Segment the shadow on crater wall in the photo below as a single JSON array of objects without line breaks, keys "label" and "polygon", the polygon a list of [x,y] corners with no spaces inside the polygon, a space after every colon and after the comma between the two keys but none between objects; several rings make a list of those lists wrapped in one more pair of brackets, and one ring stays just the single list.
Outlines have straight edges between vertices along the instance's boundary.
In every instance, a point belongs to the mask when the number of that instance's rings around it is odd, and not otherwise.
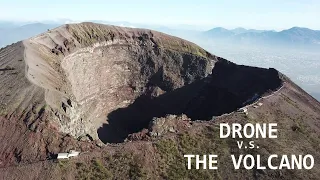
[{"label": "shadow on crater wall", "polygon": [[104,124],[98,131],[98,135],[101,141],[105,143],[121,143],[130,134],[141,130],[148,127],[149,123],[153,117],[162,117],[168,114],[185,114],[193,120],[209,120],[213,117],[234,111],[246,104],[250,103],[258,98],[263,94],[275,90],[281,86],[282,82],[279,77],[278,72],[274,69],[267,69],[244,66],[240,66],[220,58],[220,61],[216,63],[211,75],[201,80],[196,81],[183,87],[153,98],[149,95],[143,95],[136,99],[134,103],[125,108],[121,108],[111,112],[108,116],[108,124]]}]

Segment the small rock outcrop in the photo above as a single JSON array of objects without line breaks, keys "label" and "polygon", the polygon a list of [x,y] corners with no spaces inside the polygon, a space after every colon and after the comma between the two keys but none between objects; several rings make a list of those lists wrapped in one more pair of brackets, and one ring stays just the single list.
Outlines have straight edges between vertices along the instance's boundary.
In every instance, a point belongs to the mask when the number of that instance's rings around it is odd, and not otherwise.
[{"label": "small rock outcrop", "polygon": [[184,130],[192,126],[191,125],[190,123],[191,121],[190,117],[189,119],[185,114],[177,116],[178,115],[168,115],[164,117],[158,118],[152,118],[154,119],[150,122],[149,129],[149,135],[152,137],[159,137],[164,135],[169,132],[174,133],[178,132],[179,130],[184,129]]}]

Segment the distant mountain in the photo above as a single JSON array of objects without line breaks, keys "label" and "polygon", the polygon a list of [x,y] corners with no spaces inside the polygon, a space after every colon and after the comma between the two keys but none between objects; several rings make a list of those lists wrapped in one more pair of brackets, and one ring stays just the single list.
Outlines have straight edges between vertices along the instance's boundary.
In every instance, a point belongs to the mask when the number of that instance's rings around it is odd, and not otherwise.
[{"label": "distant mountain", "polygon": [[224,28],[218,27],[219,28],[214,28],[210,30],[203,32],[203,36],[206,38],[219,39],[227,40],[233,42],[257,43],[263,44],[267,44],[272,45],[272,44],[283,45],[320,45],[320,31],[306,28],[299,27],[295,27],[285,30],[278,32],[271,30],[258,30],[252,29],[238,28],[230,30]]},{"label": "distant mountain", "polygon": [[231,31],[236,34],[239,34],[247,32],[247,29],[240,27],[238,28],[232,29]]},{"label": "distant mountain", "polygon": [[235,35],[236,34],[232,31],[221,27],[216,27],[218,28],[214,28],[208,31],[206,31],[204,32],[205,36],[207,36],[217,38],[227,38]]},{"label": "distant mountain", "polygon": [[217,27],[215,28],[214,28],[204,32],[204,34],[218,36],[220,35],[225,36],[232,36],[240,34],[249,33],[259,33],[266,32],[269,30],[261,30],[251,29],[247,29],[240,27],[233,29],[229,30],[225,28],[221,27]]},{"label": "distant mountain", "polygon": [[235,34],[250,33],[259,33],[267,31],[268,30],[261,30],[251,29],[247,29],[240,27],[238,28],[236,28],[229,31],[231,31]]},{"label": "distant mountain", "polygon": [[309,28],[294,27],[293,28],[279,32],[280,37],[287,41],[292,42],[312,43],[320,44],[320,31],[308,29]]},{"label": "distant mountain", "polygon": [[59,26],[59,24],[50,24],[36,23],[24,25],[19,25],[11,23],[0,23],[0,36],[1,34],[0,43],[0,47],[4,47],[5,46],[28,38],[37,35],[55,27]]}]

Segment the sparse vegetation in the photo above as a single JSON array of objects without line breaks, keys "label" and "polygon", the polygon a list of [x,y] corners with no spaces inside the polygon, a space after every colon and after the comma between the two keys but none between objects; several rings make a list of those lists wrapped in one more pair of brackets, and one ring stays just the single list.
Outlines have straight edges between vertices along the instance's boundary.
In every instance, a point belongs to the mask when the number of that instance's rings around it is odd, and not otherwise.
[{"label": "sparse vegetation", "polygon": [[129,175],[130,179],[134,180],[145,179],[147,178],[147,174],[141,162],[140,164],[139,161],[138,157],[134,157],[134,158],[130,163]]},{"label": "sparse vegetation", "polygon": [[104,158],[107,163],[108,164],[106,164],[109,169],[112,169],[112,174],[114,174],[118,177],[122,177],[123,178],[127,177],[129,179],[135,180],[144,179],[148,179],[147,174],[145,170],[146,168],[141,158],[137,155],[130,153],[116,152],[118,153],[116,153],[112,155],[106,154],[105,158]]},{"label": "sparse vegetation", "polygon": [[80,162],[76,163],[77,174],[76,179],[83,180],[95,180],[108,179],[112,178],[112,174],[111,173],[108,169],[107,170],[99,159],[93,159],[89,165],[85,164]]},{"label": "sparse vegetation", "polygon": [[125,179],[140,180],[149,179],[145,170],[147,167],[144,166],[143,163],[139,157],[132,154],[126,153],[119,153],[121,152],[111,155],[107,154],[102,158],[95,158],[88,164],[82,163],[80,162],[76,163],[77,174],[76,179],[86,180],[89,179]]},{"label": "sparse vegetation", "polygon": [[69,163],[69,161],[67,160],[59,160],[58,163],[60,168],[64,170],[65,169],[68,167]]},{"label": "sparse vegetation", "polygon": [[281,95],[286,102],[298,109],[299,109],[298,105],[292,100],[288,97],[285,95],[281,94]]},{"label": "sparse vegetation", "polygon": [[[164,179],[222,179],[220,175],[220,171],[204,170],[200,168],[199,170],[194,169],[195,165],[196,164],[192,163],[193,169],[189,170],[187,168],[187,162],[183,155],[188,154],[199,154],[203,155],[214,154],[218,154],[224,156],[229,153],[228,140],[221,140],[218,136],[218,129],[214,127],[205,127],[201,133],[194,135],[192,135],[186,132],[178,135],[177,139],[168,139],[162,140],[155,144],[159,154],[160,158],[159,162],[160,170]],[[218,166],[224,166],[224,163],[230,163],[228,162],[219,162]]]},{"label": "sparse vegetation", "polygon": [[190,43],[190,44],[185,43],[181,40],[176,40],[168,41],[166,40],[159,42],[161,47],[171,50],[182,52],[190,53],[198,56],[207,57],[205,50],[204,50],[198,46],[194,44]]}]

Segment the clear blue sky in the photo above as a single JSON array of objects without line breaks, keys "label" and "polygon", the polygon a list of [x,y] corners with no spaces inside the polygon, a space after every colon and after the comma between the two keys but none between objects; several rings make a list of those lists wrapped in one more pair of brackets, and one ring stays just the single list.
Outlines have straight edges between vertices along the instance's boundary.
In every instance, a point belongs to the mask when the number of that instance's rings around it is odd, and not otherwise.
[{"label": "clear blue sky", "polygon": [[220,26],[228,28],[239,27],[262,29],[275,29],[279,30],[296,26],[306,27],[320,30],[320,0],[222,0],[185,0],[181,1],[175,0],[138,0],[134,1],[130,0],[114,0],[110,1],[102,0],[10,0],[0,0],[0,20],[33,21],[37,21],[63,19],[69,19],[77,21],[95,20],[116,21],[125,21],[135,23],[153,24],[169,26],[179,24],[195,25],[201,27],[209,27]]}]

